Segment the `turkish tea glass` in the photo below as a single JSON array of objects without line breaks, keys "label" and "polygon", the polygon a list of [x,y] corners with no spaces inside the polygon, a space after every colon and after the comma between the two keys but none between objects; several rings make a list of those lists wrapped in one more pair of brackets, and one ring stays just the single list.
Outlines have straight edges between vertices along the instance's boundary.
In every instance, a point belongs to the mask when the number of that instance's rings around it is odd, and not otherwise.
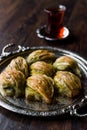
[{"label": "turkish tea glass", "polygon": [[64,30],[63,20],[64,16],[64,15],[66,8],[64,5],[59,5],[56,7],[45,8],[44,10],[48,16],[47,19],[46,27],[45,31],[47,36],[53,38],[61,38],[63,34]]}]

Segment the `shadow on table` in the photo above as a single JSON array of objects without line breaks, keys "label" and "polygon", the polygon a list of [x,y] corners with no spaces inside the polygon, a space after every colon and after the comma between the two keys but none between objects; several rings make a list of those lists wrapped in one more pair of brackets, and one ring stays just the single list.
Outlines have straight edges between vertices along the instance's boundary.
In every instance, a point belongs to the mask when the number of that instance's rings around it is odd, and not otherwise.
[{"label": "shadow on table", "polygon": [[76,44],[79,40],[78,36],[77,38],[73,33],[70,33],[70,34],[67,38],[59,40],[51,41],[46,40],[46,42],[47,42],[49,46],[56,46],[60,47],[69,45],[70,43],[71,45]]}]

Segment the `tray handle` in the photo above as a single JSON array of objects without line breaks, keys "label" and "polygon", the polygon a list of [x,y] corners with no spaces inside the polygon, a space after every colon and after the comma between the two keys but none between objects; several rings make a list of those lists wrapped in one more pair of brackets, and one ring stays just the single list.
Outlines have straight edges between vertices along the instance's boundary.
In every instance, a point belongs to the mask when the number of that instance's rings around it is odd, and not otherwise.
[{"label": "tray handle", "polygon": [[7,45],[3,47],[0,57],[0,62],[2,59],[3,58],[10,55],[11,54],[20,53],[18,52],[24,51],[29,49],[29,47],[25,47],[20,45],[18,45],[18,49],[14,51],[10,52],[7,52],[6,49],[10,47],[16,45],[14,43],[11,43],[7,44]]},{"label": "tray handle", "polygon": [[86,114],[82,114],[78,112],[77,113],[77,109],[74,109],[73,114],[74,115],[79,117],[83,117],[87,116],[87,112]]},{"label": "tray handle", "polygon": [[86,106],[87,102],[87,96],[86,96],[81,100],[80,104],[75,105],[71,107],[70,112],[71,117],[72,116],[83,117],[87,116],[87,113],[81,114],[83,113],[77,112],[81,110],[79,109],[83,109],[84,106]]}]

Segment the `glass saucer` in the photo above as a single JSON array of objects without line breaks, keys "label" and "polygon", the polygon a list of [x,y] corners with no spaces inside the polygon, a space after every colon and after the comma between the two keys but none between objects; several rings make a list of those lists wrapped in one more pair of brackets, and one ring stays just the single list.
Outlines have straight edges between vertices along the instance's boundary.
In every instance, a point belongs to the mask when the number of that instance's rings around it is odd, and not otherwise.
[{"label": "glass saucer", "polygon": [[40,39],[41,38],[51,41],[61,40],[67,38],[68,37],[70,32],[69,31],[67,27],[64,27],[64,31],[62,36],[57,38],[52,38],[47,36],[45,31],[46,25],[44,25],[42,26],[36,30],[37,35]]}]

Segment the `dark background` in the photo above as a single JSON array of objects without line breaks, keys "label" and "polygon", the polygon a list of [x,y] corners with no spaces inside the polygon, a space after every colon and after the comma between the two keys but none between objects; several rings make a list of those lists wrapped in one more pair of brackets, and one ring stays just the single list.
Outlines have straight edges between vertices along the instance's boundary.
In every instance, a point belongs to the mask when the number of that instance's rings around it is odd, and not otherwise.
[{"label": "dark background", "polygon": [[[0,54],[2,50],[2,49],[6,44],[11,43],[15,43],[15,44],[14,48],[11,48],[11,51],[16,49],[19,44],[26,47],[29,46],[48,46],[60,48],[74,52],[86,59],[87,59],[87,0],[60,0],[62,1],[56,0],[0,0]],[[33,117],[25,116],[11,112],[1,107],[0,108],[0,130],[87,130],[87,117],[80,118],[76,117],[72,117],[67,114],[68,115],[54,117],[46,118]],[[67,9],[65,13],[64,19],[64,23],[66,27],[70,30],[70,34],[68,38],[64,40],[52,42],[47,41],[43,39],[38,38],[36,34],[36,29],[46,23],[46,15],[43,11],[45,7],[48,7],[48,5],[56,5],[59,4],[63,4],[65,5]],[[87,112],[87,106],[81,111]]]}]

